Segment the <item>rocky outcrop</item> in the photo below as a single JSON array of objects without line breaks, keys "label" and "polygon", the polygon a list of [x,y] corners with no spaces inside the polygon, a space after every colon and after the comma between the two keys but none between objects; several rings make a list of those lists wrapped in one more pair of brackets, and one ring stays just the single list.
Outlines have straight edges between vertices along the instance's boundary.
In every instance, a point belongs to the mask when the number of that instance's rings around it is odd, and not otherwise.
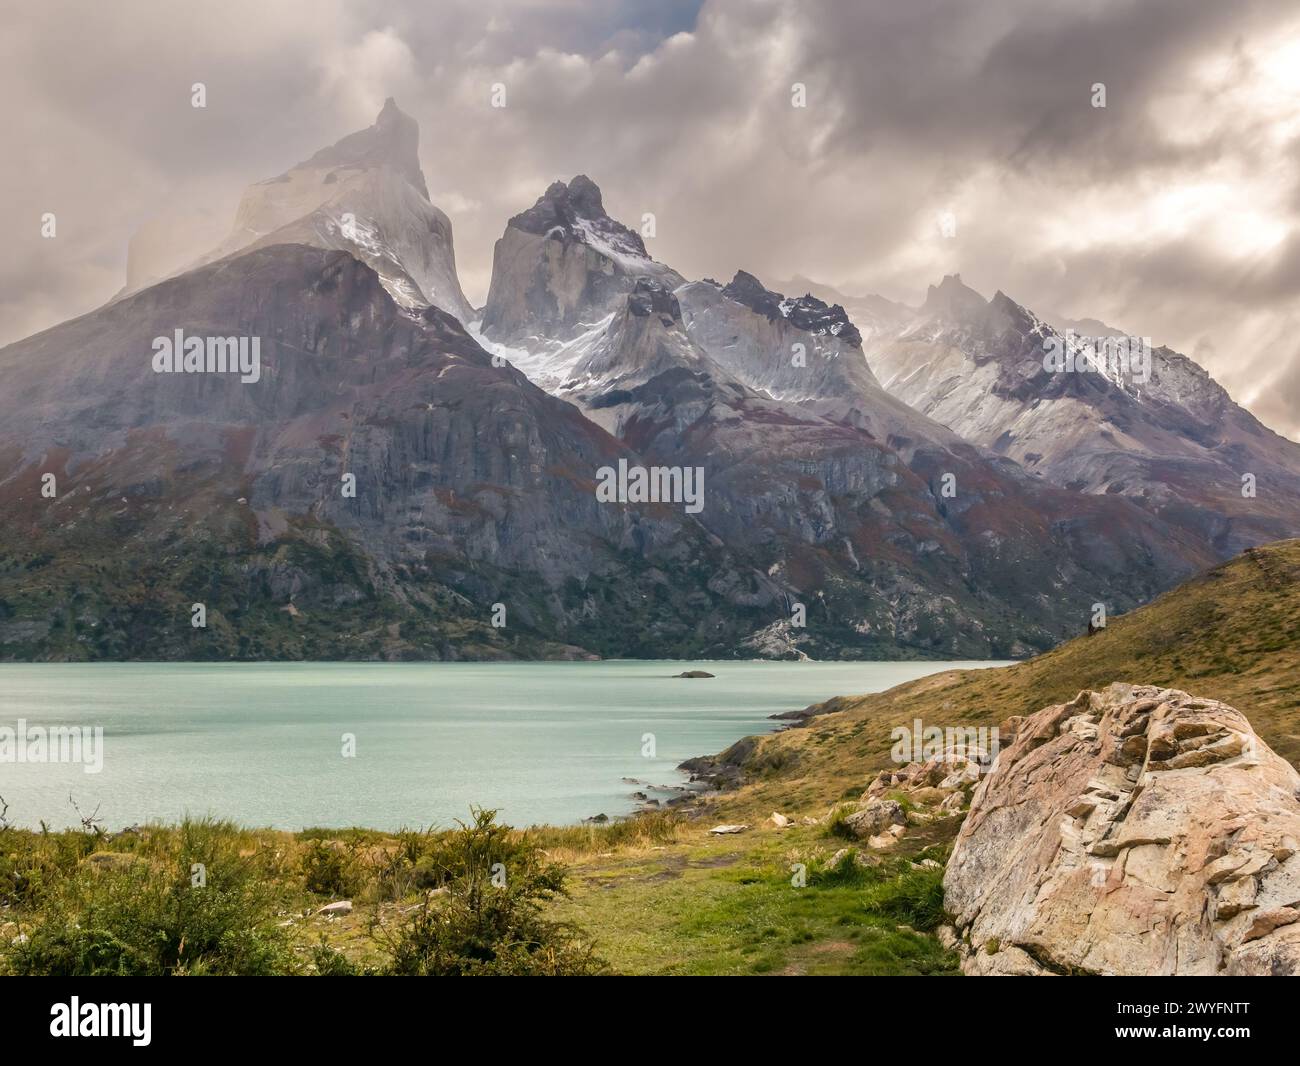
[{"label": "rocky outcrop", "polygon": [[870,370],[861,348],[861,335],[840,306],[829,306],[809,295],[795,300],[765,288],[755,276],[740,270],[725,287],[707,282],[693,282],[681,287],[677,293],[691,338],[706,351],[712,360],[747,385],[782,401],[840,401],[840,409],[870,397],[889,403]]},{"label": "rocky outcrop", "polygon": [[505,233],[495,246],[491,283],[481,322],[484,337],[509,345],[546,346],[548,355],[564,361],[558,349],[621,308],[640,277],[657,278],[669,291],[684,280],[672,270],[651,259],[639,234],[607,215],[598,186],[583,174],[566,183],[554,181],[532,207],[509,219]]},{"label": "rocky outcrop", "polygon": [[724,295],[763,315],[773,322],[780,318],[788,319],[795,328],[821,336],[827,335],[841,337],[847,344],[861,348],[862,337],[841,305],[829,305],[810,293],[800,297],[788,298],[781,294],[766,289],[756,277],[744,271],[738,271],[732,281],[722,289]]},{"label": "rocky outcrop", "polygon": [[1257,736],[1242,713],[1222,703],[1156,687],[1115,684],[1101,692],[1083,691],[1070,703],[1051,706],[1015,724],[1014,741],[1002,750],[992,772],[979,784],[947,867],[944,899],[960,933],[963,968],[967,974],[1256,975],[1300,973],[1300,775]]},{"label": "rocky outcrop", "polygon": [[893,792],[902,793],[915,805],[934,806],[945,815],[962,810],[974,786],[987,771],[994,754],[971,745],[953,743],[946,746],[944,751],[921,761],[911,762],[894,770],[882,770],[860,799],[860,803],[869,803]]}]

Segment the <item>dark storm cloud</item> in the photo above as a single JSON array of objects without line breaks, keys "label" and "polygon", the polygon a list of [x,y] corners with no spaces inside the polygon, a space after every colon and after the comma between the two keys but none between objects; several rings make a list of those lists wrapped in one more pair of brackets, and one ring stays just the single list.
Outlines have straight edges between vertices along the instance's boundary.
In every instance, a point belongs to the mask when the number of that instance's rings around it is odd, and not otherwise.
[{"label": "dark storm cloud", "polygon": [[[5,145],[21,165],[0,172],[14,254],[0,266],[0,342],[102,303],[123,283],[127,240],[143,224],[205,251],[215,221],[229,220],[243,185],[278,173],[372,118],[388,94],[422,124],[422,158],[432,195],[454,220],[459,265],[471,300],[485,294],[493,244],[510,215],[529,205],[549,181],[585,171],[601,184],[610,210],[634,222],[653,211],[659,228],[650,251],[690,276],[728,276],[740,266],[772,279],[801,274],[845,288],[914,300],[945,271],[989,293],[998,287],[1043,314],[1101,318],[1203,357],[1234,393],[1293,433],[1300,419],[1278,396],[1295,398],[1296,281],[1300,279],[1300,77],[1300,15],[1280,2],[968,0],[617,2],[466,0],[359,5],[333,0],[177,4],[124,0],[113,4],[51,3],[11,13],[0,50]],[[41,241],[39,216],[57,210],[59,238]],[[934,220],[947,210],[958,220],[957,237],[943,238]],[[207,84],[209,108],[190,108],[190,84]],[[1107,108],[1089,106],[1092,83],[1106,83]],[[493,83],[507,86],[507,108],[488,106]],[[791,107],[793,83],[806,85],[808,107]]]}]

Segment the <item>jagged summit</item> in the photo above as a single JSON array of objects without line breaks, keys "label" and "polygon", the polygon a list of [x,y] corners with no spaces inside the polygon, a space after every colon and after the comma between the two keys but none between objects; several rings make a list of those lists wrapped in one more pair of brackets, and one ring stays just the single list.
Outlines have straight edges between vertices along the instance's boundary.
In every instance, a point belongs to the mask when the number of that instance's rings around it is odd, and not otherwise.
[{"label": "jagged summit", "polygon": [[581,173],[568,182],[554,181],[530,208],[512,217],[495,247],[492,278],[481,321],[482,336],[490,342],[529,350],[535,354],[528,372],[552,382],[564,381],[578,356],[569,346],[575,343],[585,350],[612,316],[622,311],[639,278],[657,278],[668,292],[682,284],[685,279],[648,255],[640,234],[607,215],[598,185]]},{"label": "jagged summit", "polygon": [[960,274],[951,274],[944,277],[938,286],[931,285],[928,289],[926,298],[921,310],[922,315],[953,319],[960,319],[985,310],[989,304],[980,294],[963,283]]},{"label": "jagged summit", "polygon": [[539,202],[550,204],[582,217],[593,219],[608,217],[603,204],[602,195],[598,185],[585,174],[578,174],[567,184],[557,180],[550,185]]},{"label": "jagged summit", "polygon": [[821,336],[835,336],[854,346],[860,347],[862,342],[861,334],[850,320],[844,308],[838,304],[831,305],[809,294],[795,298],[788,298],[781,293],[769,290],[753,275],[739,269],[730,283],[722,288],[723,295],[773,320],[785,318],[798,329]]},{"label": "jagged summit", "polygon": [[772,319],[779,315],[780,294],[767,289],[755,276],[743,270],[737,270],[731,282],[722,287],[722,294]]},{"label": "jagged summit", "polygon": [[1024,334],[1042,338],[1049,336],[1053,331],[1052,327],[1044,322],[1030,310],[1007,295],[1000,288],[988,302],[987,307],[991,318],[1000,329],[1014,329]]},{"label": "jagged summit", "polygon": [[600,189],[589,177],[580,173],[567,184],[562,181],[554,181],[532,207],[510,219],[509,226],[524,232],[554,239],[577,240],[609,255],[649,259],[643,240],[638,233],[610,217],[605,210]]},{"label": "jagged summit", "polygon": [[374,123],[370,127],[347,135],[334,144],[317,152],[301,166],[317,168],[332,167],[362,167],[392,165],[428,199],[428,192],[418,158],[419,128],[415,119],[401,111],[393,98],[388,96]]},{"label": "jagged summit", "polygon": [[528,232],[545,233],[548,228],[557,224],[567,224],[579,217],[592,220],[608,218],[599,187],[587,175],[579,174],[568,183],[559,180],[552,182],[532,207],[510,219],[509,224]]}]

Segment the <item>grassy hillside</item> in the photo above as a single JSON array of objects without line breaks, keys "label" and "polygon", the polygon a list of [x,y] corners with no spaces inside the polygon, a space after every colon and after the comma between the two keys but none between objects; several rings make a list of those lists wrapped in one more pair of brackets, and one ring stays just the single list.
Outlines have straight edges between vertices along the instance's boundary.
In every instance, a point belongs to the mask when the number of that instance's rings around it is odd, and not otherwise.
[{"label": "grassy hillside", "polygon": [[1251,550],[1195,578],[1140,609],[1113,619],[1096,635],[1079,637],[1031,660],[1005,668],[943,672],[872,695],[839,697],[819,706],[807,727],[762,738],[744,765],[754,780],[727,801],[733,813],[758,812],[779,802],[797,809],[817,807],[862,790],[873,771],[887,764],[891,729],[919,718],[926,726],[991,725],[1074,697],[1081,688],[1099,688],[1116,681],[1161,685],[1224,701],[1244,713],[1265,741],[1290,762],[1300,766],[1300,540],[1290,540]]}]

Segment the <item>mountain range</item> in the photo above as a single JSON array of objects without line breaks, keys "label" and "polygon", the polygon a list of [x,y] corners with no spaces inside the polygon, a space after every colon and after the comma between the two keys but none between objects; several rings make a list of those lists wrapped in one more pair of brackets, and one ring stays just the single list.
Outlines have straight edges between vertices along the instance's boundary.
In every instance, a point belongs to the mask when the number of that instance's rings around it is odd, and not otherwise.
[{"label": "mountain range", "polygon": [[[584,175],[553,183],[509,222],[495,248],[487,304],[472,308],[457,282],[451,220],[430,201],[418,160],[418,127],[390,98],[373,124],[246,192],[227,239],[178,273],[122,291],[108,305],[0,350],[0,656],[13,659],[652,657],[1020,658],[1088,628],[1098,605],[1122,613],[1242,548],[1300,533],[1300,446],[1267,430],[1186,356],[1154,347],[1149,375],[1046,371],[1042,349],[1068,327],[1050,325],[1000,292],[989,301],[949,276],[915,309],[872,296],[851,301],[776,292],[742,268],[727,282],[691,280],[652,258],[642,235],[607,214],[598,185]],[[154,372],[158,341],[169,337],[258,338],[260,375]],[[689,510],[680,499],[603,499],[597,488],[610,470],[644,470],[668,483],[698,473],[702,507]]]}]

